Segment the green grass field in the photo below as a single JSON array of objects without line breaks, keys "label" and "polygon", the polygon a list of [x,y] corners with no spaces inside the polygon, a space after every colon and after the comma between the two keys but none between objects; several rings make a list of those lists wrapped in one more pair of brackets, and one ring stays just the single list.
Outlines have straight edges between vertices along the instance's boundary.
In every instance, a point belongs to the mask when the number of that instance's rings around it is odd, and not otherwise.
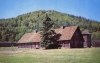
[{"label": "green grass field", "polygon": [[[6,47],[1,47],[0,50],[0,63],[100,63],[100,48],[83,48],[77,49],[79,48],[71,49],[63,49],[65,48],[61,49],[55,49],[49,50],[35,49],[19,49],[15,47],[13,48],[9,47],[5,48]],[[20,51],[21,52],[16,52],[16,51]]]}]

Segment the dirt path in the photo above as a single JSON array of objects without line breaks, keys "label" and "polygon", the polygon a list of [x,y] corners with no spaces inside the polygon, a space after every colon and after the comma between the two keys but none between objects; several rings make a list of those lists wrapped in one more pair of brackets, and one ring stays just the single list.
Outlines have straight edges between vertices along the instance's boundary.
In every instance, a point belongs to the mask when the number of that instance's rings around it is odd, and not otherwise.
[{"label": "dirt path", "polygon": [[18,50],[12,51],[14,50],[9,50],[7,51],[0,51],[0,53],[9,53],[7,54],[18,53],[23,51]]}]

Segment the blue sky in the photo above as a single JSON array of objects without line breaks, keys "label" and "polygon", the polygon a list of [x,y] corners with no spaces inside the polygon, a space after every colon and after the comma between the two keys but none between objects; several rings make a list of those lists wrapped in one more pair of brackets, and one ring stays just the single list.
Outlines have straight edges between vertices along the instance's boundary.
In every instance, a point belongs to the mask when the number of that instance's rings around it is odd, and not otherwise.
[{"label": "blue sky", "polygon": [[3,18],[8,18],[17,17],[19,15],[24,14],[26,13],[35,11],[40,10],[53,10],[58,11],[64,13],[72,14],[73,15],[85,17],[85,18],[99,21],[100,23],[100,0],[0,0],[0,19]]}]

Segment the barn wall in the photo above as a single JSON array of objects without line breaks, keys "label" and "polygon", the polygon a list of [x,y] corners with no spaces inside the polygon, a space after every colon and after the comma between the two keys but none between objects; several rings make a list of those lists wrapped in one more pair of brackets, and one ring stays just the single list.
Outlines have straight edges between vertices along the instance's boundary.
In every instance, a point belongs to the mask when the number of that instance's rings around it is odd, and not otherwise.
[{"label": "barn wall", "polygon": [[83,34],[84,42],[84,47],[91,47],[91,35],[87,34]]},{"label": "barn wall", "polygon": [[20,43],[18,44],[18,48],[39,48],[40,44],[39,46],[39,42],[36,42],[32,43]]},{"label": "barn wall", "polygon": [[35,48],[35,43],[31,43],[31,48]]},{"label": "barn wall", "polygon": [[84,41],[84,47],[87,47],[87,36],[85,35],[83,35]]},{"label": "barn wall", "polygon": [[68,48],[70,48],[70,42],[65,40],[64,41],[60,41],[57,43],[63,47]]},{"label": "barn wall", "polygon": [[83,46],[83,38],[81,34],[79,29],[77,29],[74,34],[71,40],[71,44],[70,42],[71,48],[82,48]]},{"label": "barn wall", "polygon": [[88,47],[91,47],[91,35],[88,35],[87,37]]}]

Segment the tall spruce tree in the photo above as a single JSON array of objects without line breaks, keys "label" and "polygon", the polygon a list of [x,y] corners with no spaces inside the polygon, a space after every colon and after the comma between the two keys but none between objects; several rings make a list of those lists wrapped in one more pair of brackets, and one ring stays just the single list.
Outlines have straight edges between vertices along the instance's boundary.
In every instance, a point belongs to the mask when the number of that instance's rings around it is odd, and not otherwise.
[{"label": "tall spruce tree", "polygon": [[55,34],[56,34],[53,29],[54,22],[49,18],[47,14],[45,14],[43,21],[43,26],[41,30],[41,43],[40,41],[41,47],[45,47],[46,48],[51,44],[55,44],[56,42]]}]

